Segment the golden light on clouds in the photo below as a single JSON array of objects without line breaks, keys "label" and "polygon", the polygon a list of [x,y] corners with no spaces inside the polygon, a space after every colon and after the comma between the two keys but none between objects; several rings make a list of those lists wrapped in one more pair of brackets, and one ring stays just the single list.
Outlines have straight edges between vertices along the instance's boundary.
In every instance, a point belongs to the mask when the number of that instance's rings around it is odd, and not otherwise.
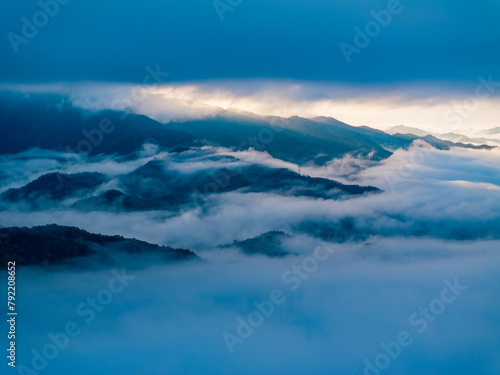
[{"label": "golden light on clouds", "polygon": [[101,83],[63,83],[48,85],[17,85],[4,88],[28,92],[55,92],[69,95],[75,105],[95,110],[111,108],[141,113],[163,122],[212,116],[224,110],[249,112],[259,115],[271,115],[284,117],[297,116],[308,118],[319,116],[332,117],[351,125],[358,126],[364,125],[384,130],[397,125],[415,127],[433,133],[458,133],[475,136],[484,130],[500,126],[499,114],[500,98],[492,93],[477,97],[473,91],[423,87],[416,85],[405,87],[347,86],[349,85],[306,82],[251,80],[229,80],[225,81],[210,81],[144,86],[129,84]]},{"label": "golden light on clouds", "polygon": [[367,92],[365,96],[359,93],[354,97],[342,98],[309,98],[295,94],[300,90],[300,86],[294,84],[288,91],[282,87],[271,87],[255,93],[241,94],[222,89],[213,88],[206,85],[181,85],[155,88],[149,91],[152,95],[158,95],[167,101],[176,100],[184,101],[194,107],[208,107],[251,112],[260,115],[271,115],[287,117],[298,116],[309,118],[319,116],[333,117],[354,126],[366,125],[384,130],[392,126],[403,125],[420,128],[429,132],[440,133],[452,132],[473,134],[475,132],[499,126],[498,111],[500,107],[500,99],[495,97],[477,98],[468,102],[463,95],[417,99],[406,99],[398,95],[385,92],[374,98],[373,92]]}]

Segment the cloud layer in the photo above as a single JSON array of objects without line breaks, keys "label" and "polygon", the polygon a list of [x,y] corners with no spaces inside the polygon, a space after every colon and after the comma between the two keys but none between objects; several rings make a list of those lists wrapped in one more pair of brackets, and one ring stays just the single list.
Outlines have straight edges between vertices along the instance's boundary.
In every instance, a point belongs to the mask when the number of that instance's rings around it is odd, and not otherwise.
[{"label": "cloud layer", "polygon": [[[119,234],[156,243],[195,249],[206,262],[175,266],[153,266],[140,271],[126,271],[134,278],[110,300],[103,299],[113,274],[108,271],[81,273],[63,272],[53,273],[32,269],[19,271],[19,310],[31,319],[19,319],[18,364],[32,367],[33,351],[47,352],[51,334],[63,331],[70,321],[80,330],[48,363],[42,372],[57,374],[119,371],[125,374],[218,374],[335,373],[364,374],[368,362],[379,363],[384,346],[396,341],[402,333],[410,335],[411,345],[403,347],[382,373],[404,375],[424,374],[447,375],[463,371],[494,375],[500,367],[497,351],[500,333],[498,294],[499,190],[499,152],[456,149],[440,152],[419,141],[409,149],[397,151],[392,157],[379,163],[351,157],[332,161],[324,167],[302,166],[302,173],[338,179],[348,183],[372,184],[384,189],[383,193],[339,200],[327,200],[258,193],[231,192],[209,198],[209,209],[188,211],[188,219],[166,211],[121,214],[67,210],[17,211],[13,206],[0,213],[0,225],[29,226],[50,223],[78,226],[92,232]],[[134,170],[152,158],[169,158],[168,154],[144,153],[139,160],[83,159],[64,162],[64,154],[33,150],[23,155],[3,157],[4,187],[21,185],[50,168],[64,172],[101,171],[114,176]],[[244,256],[233,247],[221,248],[217,246],[259,235],[270,230],[281,230],[296,235],[284,245],[298,255],[277,259]],[[296,169],[295,165],[274,159],[264,152],[205,148],[200,160],[211,154],[208,164],[186,160],[175,167],[190,172],[219,166],[225,160]],[[301,223],[311,223],[318,227],[332,225],[346,218],[365,235],[361,242],[330,243],[301,231]],[[257,311],[256,304],[269,299],[275,289],[283,292],[282,302],[240,342],[227,347],[223,334],[237,335],[239,324]],[[452,302],[442,302],[443,291],[450,283],[465,286]],[[319,244],[333,253],[316,264],[310,259]],[[301,277],[291,272],[302,266]]]},{"label": "cloud layer", "polygon": [[36,84],[1,84],[0,88],[25,93],[54,93],[69,97],[75,106],[95,111],[107,109],[114,109],[146,115],[161,122],[212,117],[225,111],[240,112],[250,115],[289,117],[294,116],[309,118],[320,116],[332,117],[354,126],[369,126],[383,130],[402,124],[423,129],[431,133],[460,133],[472,137],[497,138],[495,134],[485,134],[481,132],[500,126],[496,115],[499,102],[500,74],[496,76],[486,73],[476,77],[470,84],[450,83],[432,83],[422,84],[402,83],[391,85],[370,84],[330,83],[317,81],[262,79],[237,79],[194,81],[178,83],[167,82],[142,85],[126,83],[101,83],[95,82]]},{"label": "cloud layer", "polygon": [[[273,230],[293,232],[306,230],[304,224],[325,228],[346,218],[352,218],[355,229],[366,235],[402,236],[413,235],[452,239],[498,238],[500,225],[498,191],[500,184],[498,177],[498,151],[485,151],[454,149],[450,151],[439,151],[417,142],[408,150],[397,151],[392,157],[374,166],[372,161],[353,158],[333,161],[325,167],[302,166],[301,173],[314,177],[332,178],[348,184],[380,187],[385,192],[335,200],[329,200],[292,196],[282,196],[267,192],[253,192],[237,191],[205,196],[203,206],[188,208],[178,213],[165,211],[135,212],[126,214],[100,211],[84,212],[61,208],[56,212],[51,209],[34,212],[17,210],[14,206],[0,213],[0,224],[4,226],[42,225],[48,223],[77,226],[92,232],[131,236],[150,242],[205,251],[216,246],[251,237]],[[165,160],[176,173],[189,173],[256,164],[299,171],[297,166],[274,159],[266,153],[257,151],[235,152],[230,150],[207,148],[198,156],[174,158],[168,154],[150,155],[139,160],[118,162],[110,159],[102,159],[85,163],[63,163],[45,159],[6,159],[3,163],[8,171],[20,181],[32,180],[50,165],[56,171],[66,173],[89,172],[106,172],[111,177],[130,172],[155,157]],[[5,177],[5,188],[21,185]]]},{"label": "cloud layer", "polygon": [[[499,306],[494,297],[498,292],[498,241],[470,243],[396,239],[382,240],[371,246],[344,245],[304,279],[296,290],[291,290],[293,284],[282,281],[283,273],[301,263],[303,258],[270,259],[233,257],[231,262],[220,260],[202,264],[171,267],[158,266],[141,271],[127,271],[134,279],[106,305],[98,305],[100,311],[94,311],[95,318],[89,322],[87,298],[96,298],[113,276],[109,271],[73,274],[50,274],[27,270],[19,274],[19,287],[25,292],[20,295],[19,308],[31,319],[19,321],[19,364],[30,366],[33,349],[41,352],[50,341],[47,334],[61,332],[69,321],[75,322],[81,331],[47,366],[43,373],[64,374],[70,369],[77,375],[93,371],[108,372],[118,371],[125,374],[192,374],[209,373],[274,374],[279,373],[302,374],[312,372],[319,374],[343,373],[363,374],[366,359],[372,362],[383,350],[380,345],[396,341],[401,331],[409,332],[412,341],[383,373],[390,374],[420,374],[451,375],[463,370],[492,375],[498,372]],[[238,317],[245,319],[257,310],[254,303],[266,300],[274,289],[282,290],[285,299],[231,354],[223,339],[223,333],[237,334]],[[419,324],[409,318],[421,308],[429,308],[449,282],[453,283],[456,277],[457,284],[468,287],[451,303],[445,305],[445,310],[431,315],[425,326],[420,315]]]},{"label": "cloud layer", "polygon": [[[466,1],[397,1],[395,7],[385,0],[368,2],[322,1],[270,3],[262,0],[249,3],[238,1],[209,2],[196,0],[180,3],[161,3],[151,0],[141,2],[127,1],[119,12],[111,2],[88,3],[79,0],[59,1],[59,9],[46,11],[38,2],[2,2],[0,13],[8,15],[1,26],[0,63],[0,80],[6,82],[109,81],[142,83],[146,66],[160,65],[171,74],[170,79],[176,81],[233,78],[288,78],[352,82],[389,82],[427,80],[474,81],[478,75],[491,73],[500,77],[498,45],[499,28],[496,18],[499,10],[497,2],[484,0],[472,4]],[[359,49],[349,64],[340,47],[342,42]],[[221,19],[213,4],[221,4],[227,10]],[[357,28],[369,36],[356,42]],[[393,14],[378,17],[372,14],[388,13],[389,8],[396,8]],[[33,60],[37,62],[37,69],[32,69]]]}]

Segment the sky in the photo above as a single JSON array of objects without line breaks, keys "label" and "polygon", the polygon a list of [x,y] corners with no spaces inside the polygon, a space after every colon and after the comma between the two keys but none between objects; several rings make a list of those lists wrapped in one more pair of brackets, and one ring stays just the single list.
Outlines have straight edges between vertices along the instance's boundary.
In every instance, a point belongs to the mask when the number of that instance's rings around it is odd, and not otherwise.
[{"label": "sky", "polygon": [[[355,125],[369,125],[380,128],[403,124],[431,130],[439,126],[454,131],[484,130],[500,125],[494,120],[495,110],[499,103],[500,59],[500,26],[497,21],[500,10],[500,3],[494,0],[466,1],[395,0],[389,1],[298,1],[190,0],[181,2],[121,1],[119,7],[113,1],[43,0],[21,2],[5,1],[0,4],[0,13],[4,19],[0,24],[0,83],[4,85],[63,83],[67,85],[113,84],[120,88],[122,84],[142,85],[145,80],[150,93],[152,83],[159,90],[172,94],[172,85],[183,90],[173,93],[187,101],[266,114],[299,115],[307,117],[318,115],[332,116]],[[491,83],[478,94],[476,89],[484,80]]]}]

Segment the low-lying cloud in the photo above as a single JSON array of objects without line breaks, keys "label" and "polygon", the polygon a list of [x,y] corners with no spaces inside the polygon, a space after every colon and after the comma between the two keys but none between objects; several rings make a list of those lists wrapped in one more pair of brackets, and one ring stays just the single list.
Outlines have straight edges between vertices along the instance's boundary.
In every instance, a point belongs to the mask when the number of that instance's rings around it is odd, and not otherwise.
[{"label": "low-lying cloud", "polygon": [[[498,238],[500,223],[500,202],[498,198],[498,159],[500,154],[496,151],[489,151],[454,149],[447,151],[436,150],[423,143],[416,142],[409,150],[399,150],[392,157],[375,165],[373,161],[350,157],[333,161],[324,167],[305,166],[300,169],[295,165],[274,159],[265,153],[254,151],[236,152],[218,148],[205,148],[184,156],[165,153],[155,155],[177,173],[194,173],[204,169],[209,172],[224,167],[229,169],[257,163],[264,166],[285,168],[315,177],[333,178],[347,184],[368,185],[379,187],[384,192],[344,197],[334,200],[317,199],[308,197],[284,196],[269,192],[248,192],[241,190],[216,194],[204,194],[204,206],[186,207],[180,212],[158,211],[124,213],[97,211],[86,212],[60,208],[56,211],[52,208],[36,211],[19,211],[13,206],[0,213],[0,224],[4,226],[42,225],[49,223],[77,226],[92,232],[130,236],[154,243],[205,251],[217,246],[256,236],[268,231],[277,230],[293,233],[312,234],[302,225],[308,222],[307,228],[333,225],[346,218],[351,220],[356,232],[364,234],[360,239],[374,235],[393,236],[413,235],[452,239]],[[67,173],[100,171],[110,171],[109,175],[111,179],[122,173],[129,172],[153,159],[153,155],[136,160],[121,161],[108,158],[82,163],[54,165],[54,169]],[[21,159],[16,170],[14,159],[7,159],[8,170],[19,171],[27,162]],[[31,178],[39,175],[49,162],[45,162],[31,171]],[[347,175],[346,168],[359,171]],[[119,186],[111,184],[104,187],[115,188]],[[8,186],[17,185],[12,181]],[[20,180],[27,180],[25,175]]]},{"label": "low-lying cloud", "polygon": [[[112,275],[109,271],[52,273],[34,269],[23,269],[18,273],[19,311],[18,365],[32,366],[33,349],[40,353],[51,343],[48,335],[63,331],[68,322],[75,322],[81,330],[40,373],[66,374],[69,367],[75,375],[93,372],[121,372],[127,374],[198,374],[207,372],[221,374],[333,373],[370,374],[369,363],[388,365],[380,374],[412,375],[417,374],[451,375],[463,371],[489,375],[496,375],[500,366],[497,353],[500,330],[498,292],[500,202],[499,197],[498,151],[460,150],[438,151],[419,141],[407,150],[400,150],[381,163],[348,156],[331,162],[324,167],[302,166],[300,173],[382,188],[384,192],[330,200],[237,191],[207,196],[207,205],[180,213],[164,211],[118,213],[64,209],[19,211],[13,205],[0,212],[0,226],[28,226],[52,223],[77,226],[92,232],[124,236],[194,250],[207,261],[167,266],[153,265],[142,270],[126,271],[135,278],[108,302],[102,298]],[[66,160],[63,154],[32,150],[22,156],[4,156],[0,163],[5,175],[3,188],[22,185],[47,170],[67,172],[104,171],[112,178],[134,170],[156,157],[184,174],[250,163],[299,171],[298,167],[257,151],[237,152],[223,148],[206,148],[179,155],[143,153],[138,160],[121,160],[108,157]],[[243,255],[234,246],[219,247],[273,230],[281,230],[294,236],[283,244],[293,255],[283,258]],[[257,310],[257,304],[269,299],[273,290],[281,290],[285,301],[274,306],[274,312],[229,348],[223,334],[238,335],[238,326]],[[362,236],[338,243],[303,230],[304,222],[316,227],[334,226],[346,218]],[[410,344],[387,363],[383,361],[384,347],[398,340],[401,334],[408,335]],[[451,302],[442,302],[443,290],[451,284],[461,285],[460,294]],[[322,262],[310,263],[316,246],[332,249],[332,255]],[[88,298],[97,298],[97,307],[90,307]],[[85,319],[91,317],[90,308],[95,316],[88,324]]]},{"label": "low-lying cloud", "polygon": [[[40,373],[65,374],[70,367],[75,375],[94,371],[133,374],[196,374],[209,372],[219,374],[334,373],[364,374],[367,360],[373,363],[380,353],[385,353],[381,346],[396,341],[400,332],[407,332],[412,340],[382,373],[402,375],[420,373],[445,375],[457,373],[458,369],[486,375],[495,375],[499,365],[497,356],[500,308],[494,297],[498,292],[498,241],[464,242],[427,240],[383,239],[371,245],[346,245],[335,247],[332,255],[297,284],[283,279],[284,272],[302,264],[303,258],[267,259],[241,256],[201,263],[172,266],[154,266],[141,271],[124,271],[132,279],[109,303],[89,305],[88,298],[96,298],[114,276],[110,271],[53,274],[32,270],[19,272],[19,307],[29,319],[19,319],[18,364],[31,367],[33,349],[41,353],[50,340],[47,335],[63,331],[67,322],[75,322],[81,330]],[[277,289],[282,291],[284,300],[240,343],[236,344],[232,355],[223,338],[224,333],[237,334],[238,324],[257,310],[255,304],[269,299],[270,293]],[[446,285],[456,283],[466,290],[438,311],[435,302]],[[422,308],[427,308],[427,319],[418,313]]]}]

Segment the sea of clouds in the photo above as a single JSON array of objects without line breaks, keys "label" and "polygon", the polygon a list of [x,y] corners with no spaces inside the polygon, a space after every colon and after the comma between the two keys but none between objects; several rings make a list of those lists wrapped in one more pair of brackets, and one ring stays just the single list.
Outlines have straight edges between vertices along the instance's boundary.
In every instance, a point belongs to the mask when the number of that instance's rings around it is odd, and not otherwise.
[{"label": "sea of clouds", "polygon": [[[126,271],[133,277],[121,291],[94,309],[95,316],[89,323],[88,298],[102,297],[113,275],[109,270],[86,272],[50,272],[34,269],[18,270],[18,364],[31,368],[38,353],[50,354],[51,335],[63,331],[69,322],[75,322],[80,332],[62,346],[39,373],[54,374],[120,373],[127,374],[372,374],[498,374],[500,370],[500,305],[497,297],[500,290],[500,238],[500,152],[459,149],[438,151],[419,141],[407,150],[396,151],[392,157],[379,163],[350,156],[332,161],[323,167],[302,166],[301,174],[336,179],[345,183],[376,186],[384,192],[330,200],[238,191],[210,196],[207,209],[194,208],[183,215],[165,211],[123,213],[96,211],[87,212],[54,208],[30,211],[10,205],[0,212],[1,226],[28,226],[49,224],[72,225],[96,233],[119,235],[196,251],[205,261],[174,265],[153,265],[141,270]],[[248,162],[298,171],[298,166],[278,160],[264,152],[206,148],[188,160],[174,159],[171,155],[146,148],[138,159],[124,160],[107,157],[91,158],[38,150],[0,158],[2,190],[21,186],[49,171],[74,172],[97,171],[113,176],[128,173],[156,157],[187,173],[201,169],[216,169],[235,160],[212,157],[233,156],[241,166]],[[243,255],[233,247],[218,246],[245,239],[276,229],[296,235],[284,245],[298,255],[277,259]],[[328,243],[297,230],[302,222],[327,223],[350,217],[358,228],[368,234],[362,242]],[[245,332],[240,322],[256,318],[257,305],[269,300],[275,290],[282,292],[271,313]],[[442,302],[443,291],[452,283],[463,287],[451,302]],[[389,358],[383,348],[397,341],[401,334],[407,339]],[[315,258],[317,246],[331,251],[327,257]],[[292,271],[301,266],[302,276]],[[431,312],[423,316],[421,307]]]}]

